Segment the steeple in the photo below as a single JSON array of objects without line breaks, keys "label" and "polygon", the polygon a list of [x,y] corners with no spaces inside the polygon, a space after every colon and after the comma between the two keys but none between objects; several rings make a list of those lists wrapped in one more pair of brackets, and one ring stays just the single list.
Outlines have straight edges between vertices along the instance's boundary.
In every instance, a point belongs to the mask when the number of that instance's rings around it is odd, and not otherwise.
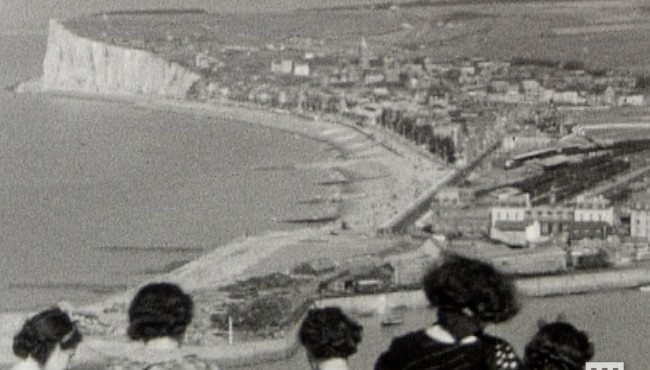
[{"label": "steeple", "polygon": [[362,69],[369,69],[370,51],[367,43],[365,37],[362,37],[359,47],[359,63]]}]

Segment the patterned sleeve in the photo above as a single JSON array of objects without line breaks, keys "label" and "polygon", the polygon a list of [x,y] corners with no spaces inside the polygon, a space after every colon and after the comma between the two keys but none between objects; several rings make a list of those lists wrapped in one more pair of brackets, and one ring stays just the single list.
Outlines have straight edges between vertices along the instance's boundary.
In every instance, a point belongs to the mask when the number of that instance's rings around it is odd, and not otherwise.
[{"label": "patterned sleeve", "polygon": [[522,363],[511,345],[505,341],[497,338],[492,338],[493,340],[488,348],[488,356],[489,368],[495,370],[516,370],[523,369]]}]

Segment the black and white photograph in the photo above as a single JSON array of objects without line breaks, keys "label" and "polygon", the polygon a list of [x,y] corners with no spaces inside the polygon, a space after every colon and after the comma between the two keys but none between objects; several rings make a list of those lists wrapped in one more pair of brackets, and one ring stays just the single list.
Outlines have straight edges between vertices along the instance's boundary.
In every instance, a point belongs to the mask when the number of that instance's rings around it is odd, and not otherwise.
[{"label": "black and white photograph", "polygon": [[645,370],[650,361],[650,169],[650,2],[641,0],[0,0],[0,369],[25,370],[264,370],[308,369],[317,370]]}]

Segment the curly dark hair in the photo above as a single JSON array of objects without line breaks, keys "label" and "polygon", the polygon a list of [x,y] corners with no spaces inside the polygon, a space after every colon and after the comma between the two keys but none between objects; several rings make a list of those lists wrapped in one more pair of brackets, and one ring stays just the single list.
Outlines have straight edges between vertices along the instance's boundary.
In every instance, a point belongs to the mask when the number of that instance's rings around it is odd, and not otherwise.
[{"label": "curly dark hair", "polygon": [[20,358],[24,359],[31,357],[37,361],[40,365],[44,365],[58,344],[62,350],[66,350],[74,348],[81,342],[82,336],[76,325],[71,319],[68,314],[59,308],[55,307],[39,313],[26,321],[19,333],[13,338],[13,352]]},{"label": "curly dark hair", "polygon": [[543,325],[536,334],[526,346],[525,351],[525,361],[531,369],[577,370],[583,369],[586,362],[591,359],[594,353],[593,345],[590,341],[586,332],[580,331],[570,324],[562,322],[556,322]]},{"label": "curly dark hair", "polygon": [[490,264],[460,256],[451,255],[446,257],[442,264],[431,269],[426,273],[423,279],[424,291],[431,305],[439,309],[460,312],[470,311],[473,315],[482,321],[495,323],[505,321],[514,316],[519,310],[516,293],[513,281],[499,272]]},{"label": "curly dark hair", "polygon": [[308,352],[316,359],[321,360],[337,357],[346,358],[357,352],[357,345],[361,342],[363,329],[361,325],[347,317],[338,307],[329,307],[318,309],[310,309],[299,330],[299,339]]},{"label": "curly dark hair", "polygon": [[141,340],[145,342],[160,337],[171,337],[180,341],[193,317],[193,299],[175,284],[162,282],[149,284],[141,288],[132,301],[128,311],[129,320],[128,335],[132,340]]}]

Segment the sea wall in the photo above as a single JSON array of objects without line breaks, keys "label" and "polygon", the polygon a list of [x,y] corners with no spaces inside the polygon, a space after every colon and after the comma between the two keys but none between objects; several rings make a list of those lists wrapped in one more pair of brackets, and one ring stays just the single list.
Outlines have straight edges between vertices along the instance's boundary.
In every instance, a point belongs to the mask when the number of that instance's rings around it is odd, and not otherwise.
[{"label": "sea wall", "polygon": [[178,98],[186,97],[191,87],[201,79],[200,75],[177,63],[168,61],[150,52],[112,45],[78,36],[69,30],[58,20],[50,20],[47,48],[43,64],[43,75],[40,82],[42,90],[50,90],[105,94],[126,94],[151,95]]},{"label": "sea wall", "polygon": [[[514,284],[521,295],[531,297],[540,297],[575,294],[592,293],[620,289],[629,289],[650,284],[650,267],[641,267],[637,268],[630,268],[606,270],[601,271],[516,279]],[[413,290],[384,293],[328,298],[320,300],[315,303],[318,307],[338,306],[348,311],[363,314],[398,307],[410,307],[414,308],[427,306],[428,303],[424,294],[421,290]]]},{"label": "sea wall", "polygon": [[650,267],[641,267],[637,268],[630,268],[614,269],[585,273],[575,273],[563,275],[519,279],[516,283],[518,290],[524,295],[540,297],[541,296],[546,296],[587,293],[618,289],[624,289],[637,287],[650,284]]}]

